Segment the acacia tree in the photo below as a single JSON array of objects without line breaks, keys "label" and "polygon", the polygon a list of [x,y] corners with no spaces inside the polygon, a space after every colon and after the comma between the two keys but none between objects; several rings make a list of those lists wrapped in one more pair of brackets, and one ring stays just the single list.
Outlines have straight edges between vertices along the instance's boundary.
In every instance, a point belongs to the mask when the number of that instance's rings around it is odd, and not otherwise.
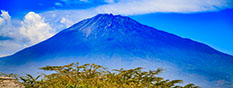
[{"label": "acacia tree", "polygon": [[165,80],[161,77],[156,76],[163,71],[159,68],[155,70],[143,71],[141,70],[144,68],[139,67],[134,69],[130,69],[126,70],[122,68],[120,69],[115,69],[110,71],[108,70],[104,67],[99,65],[93,64],[89,64],[79,65],[79,63],[72,63],[72,64],[61,66],[48,66],[40,68],[41,70],[50,71],[54,71],[54,73],[48,75],[44,74],[40,75],[36,77],[35,78],[28,74],[27,75],[23,77],[19,77],[20,82],[24,84],[26,88],[198,88],[200,87],[193,85],[195,84],[188,84],[184,86],[179,86],[176,84],[184,82],[181,80]]}]

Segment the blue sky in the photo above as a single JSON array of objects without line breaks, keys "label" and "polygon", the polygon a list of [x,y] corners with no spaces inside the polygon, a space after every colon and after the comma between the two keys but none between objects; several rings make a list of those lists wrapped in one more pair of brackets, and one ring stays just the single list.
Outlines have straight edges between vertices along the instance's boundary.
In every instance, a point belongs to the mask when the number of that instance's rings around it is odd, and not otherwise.
[{"label": "blue sky", "polygon": [[222,11],[214,12],[210,12],[194,13],[190,14],[174,13],[154,13],[141,15],[133,16],[130,17],[140,22],[156,28],[164,31],[178,35],[182,37],[189,38],[193,40],[201,42],[206,44],[216,49],[229,54],[233,55],[233,9],[227,9]]},{"label": "blue sky", "polygon": [[189,38],[206,44],[220,51],[233,55],[233,0],[1,0],[0,3],[1,16],[0,17],[0,56],[12,54],[24,48],[32,45],[42,41],[52,36],[62,30],[83,19],[94,16],[100,13],[109,13],[118,14],[130,17],[138,21],[143,24],[148,25],[161,30],[178,35],[182,37]]}]

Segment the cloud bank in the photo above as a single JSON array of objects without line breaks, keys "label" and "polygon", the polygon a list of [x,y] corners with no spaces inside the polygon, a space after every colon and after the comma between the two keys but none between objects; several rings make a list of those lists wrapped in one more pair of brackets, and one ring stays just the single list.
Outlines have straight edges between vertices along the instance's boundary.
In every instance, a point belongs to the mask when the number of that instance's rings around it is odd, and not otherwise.
[{"label": "cloud bank", "polygon": [[81,20],[95,15],[101,13],[108,13],[124,15],[136,15],[152,13],[193,13],[209,11],[218,11],[223,9],[232,8],[233,6],[233,1],[231,0],[104,0],[107,4],[98,6],[93,8],[78,10],[57,10],[40,13],[40,15],[48,19],[45,19],[53,25],[55,23],[50,21],[65,19],[69,21],[69,24],[66,24],[69,26]]},{"label": "cloud bank", "polygon": [[148,13],[163,12],[169,12],[188,13],[195,12],[212,11],[216,11],[227,8],[231,8],[233,5],[232,1],[230,0],[121,0],[118,2],[113,4],[103,5],[96,8],[96,11],[102,13],[111,13],[116,14],[131,15],[144,14]]},{"label": "cloud bank", "polygon": [[20,20],[11,19],[11,16],[5,11],[1,11],[2,13],[0,17],[0,37],[8,38],[4,40],[0,40],[0,56],[4,56],[10,54],[12,54],[19,50],[32,45],[40,42],[50,37],[55,34],[52,29],[48,23],[44,22],[44,19],[39,15],[33,12],[31,12],[27,13],[22,21]]}]

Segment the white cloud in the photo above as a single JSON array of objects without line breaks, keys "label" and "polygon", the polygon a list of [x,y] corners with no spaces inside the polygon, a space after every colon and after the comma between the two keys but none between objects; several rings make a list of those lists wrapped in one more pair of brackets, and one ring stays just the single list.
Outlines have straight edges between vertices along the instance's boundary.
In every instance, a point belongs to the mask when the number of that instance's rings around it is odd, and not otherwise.
[{"label": "white cloud", "polygon": [[2,12],[1,17],[4,19],[9,20],[11,18],[9,14],[8,13],[8,12],[1,10],[1,14]]},{"label": "white cloud", "polygon": [[88,2],[88,0],[78,0],[84,2]]},{"label": "white cloud", "polygon": [[61,18],[60,23],[62,23],[66,25],[66,28],[71,26],[73,23],[73,22],[65,18]]},{"label": "white cloud", "polygon": [[10,16],[8,13],[8,12],[1,10],[2,15],[1,13],[0,18],[0,26],[7,22],[9,22],[11,17]]},{"label": "white cloud", "polygon": [[113,0],[103,0],[107,3],[115,3],[115,1]]},{"label": "white cloud", "polygon": [[11,17],[8,13],[8,12],[1,10],[2,13],[0,17],[0,36],[7,37],[11,37],[15,36],[14,33],[16,31],[14,26],[13,25],[14,22],[11,21]]},{"label": "white cloud", "polygon": [[[69,25],[72,24],[76,23],[81,20],[86,18],[91,17],[100,13],[108,13],[126,15],[134,15],[152,13],[163,12],[167,12],[186,13],[191,13],[209,11],[219,11],[219,10],[233,7],[233,1],[229,0],[117,0],[117,2],[113,0],[105,0],[105,2],[109,2],[109,4],[105,5],[98,6],[94,8],[85,9],[79,10],[57,10],[40,13],[41,16],[45,17],[47,22],[49,22],[52,26],[52,27],[60,30],[66,28],[67,26],[65,25],[68,25],[60,20],[64,19],[69,20]],[[53,15],[56,14],[56,16]]]},{"label": "white cloud", "polygon": [[0,55],[0,57],[4,57],[10,55],[8,54],[2,54],[4,55]]},{"label": "white cloud", "polygon": [[62,7],[64,5],[62,3],[56,2],[55,5],[58,6]]},{"label": "white cloud", "polygon": [[220,9],[232,7],[232,1],[228,0],[120,0],[118,3],[105,5],[100,6],[96,8],[96,11],[102,13],[109,13],[118,14],[129,15],[142,14],[160,12],[172,12],[187,13],[194,12],[211,11],[215,11]]},{"label": "white cloud", "polygon": [[89,9],[87,10],[59,10],[49,11],[41,13],[39,14],[46,19],[44,20],[49,23],[53,29],[56,29],[56,31],[60,31],[72,25],[73,24],[78,22],[85,18],[94,16],[98,13],[96,11]]},{"label": "white cloud", "polygon": [[[92,12],[97,14],[98,13],[109,13],[125,15],[132,15],[143,14],[161,12],[168,12],[187,13],[199,12],[208,11],[216,11],[227,8],[232,8],[233,6],[233,1],[231,0],[119,0],[116,2],[113,0],[103,0],[108,3],[110,3],[109,4],[98,6],[94,8],[86,9],[80,11],[84,12],[88,12],[86,13]],[[72,10],[62,10],[63,12],[68,11],[70,11],[75,12]],[[78,12],[81,10],[75,10]],[[69,2],[68,0],[65,2]],[[85,1],[87,0],[82,0]],[[64,13],[59,13],[62,14]]]},{"label": "white cloud", "polygon": [[4,20],[4,19],[0,17],[0,25],[2,25]]},{"label": "white cloud", "polygon": [[39,15],[33,12],[29,12],[29,13],[25,15],[24,19],[21,21],[22,20],[11,19],[10,15],[5,11],[1,11],[2,13],[0,19],[0,36],[6,37],[11,39],[5,40],[0,40],[0,56],[5,55],[12,54],[19,50],[20,50],[24,48],[40,42],[50,37],[56,33],[52,30],[52,29],[48,23],[44,22],[44,19]]},{"label": "white cloud", "polygon": [[30,44],[35,44],[48,38],[52,36],[54,34],[50,31],[53,31],[50,29],[52,29],[49,24],[44,22],[44,19],[41,18],[41,16],[33,12],[29,12],[25,17],[23,21],[21,23],[22,26],[20,28],[20,30],[19,28],[21,34],[29,40],[29,44],[32,45]]}]

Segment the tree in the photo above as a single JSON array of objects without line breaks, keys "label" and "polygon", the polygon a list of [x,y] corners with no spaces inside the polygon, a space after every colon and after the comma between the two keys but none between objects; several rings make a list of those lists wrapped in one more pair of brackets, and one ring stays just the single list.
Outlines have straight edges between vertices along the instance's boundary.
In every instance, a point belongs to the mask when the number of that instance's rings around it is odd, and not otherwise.
[{"label": "tree", "polygon": [[46,75],[47,74],[39,75],[34,78],[29,73],[28,75],[19,77],[19,80],[24,84],[26,88],[198,88],[200,87],[193,85],[195,84],[188,84],[184,86],[179,86],[176,84],[184,82],[181,80],[165,80],[161,77],[156,76],[163,71],[159,68],[155,70],[143,71],[143,67],[138,67],[134,69],[130,69],[126,70],[122,68],[120,69],[114,69],[110,71],[108,70],[104,67],[99,65],[93,64],[87,64],[81,65],[77,62],[78,63],[74,63],[62,66],[48,66],[40,68],[41,70],[50,71],[54,71],[54,73]]}]

